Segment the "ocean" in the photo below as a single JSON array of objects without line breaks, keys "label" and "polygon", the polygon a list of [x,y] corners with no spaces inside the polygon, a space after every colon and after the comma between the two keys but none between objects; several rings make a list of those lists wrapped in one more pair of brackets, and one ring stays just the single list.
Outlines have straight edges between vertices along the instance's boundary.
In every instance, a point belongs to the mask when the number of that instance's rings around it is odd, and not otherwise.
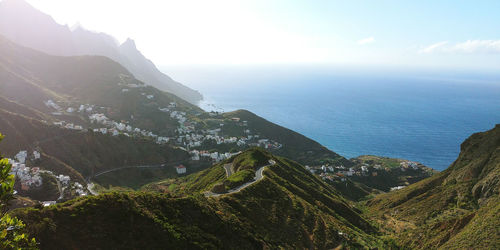
[{"label": "ocean", "polygon": [[275,123],[291,129],[317,141],[328,148],[348,158],[364,155],[375,155],[406,159],[420,162],[437,170],[442,170],[449,166],[458,156],[461,143],[473,133],[490,129],[500,122],[500,75],[488,73],[466,73],[459,71],[401,70],[324,66],[297,66],[272,65],[268,66],[186,66],[166,67],[162,70],[178,81],[200,91],[206,99],[199,105],[206,110],[229,111],[240,109],[247,109]]}]

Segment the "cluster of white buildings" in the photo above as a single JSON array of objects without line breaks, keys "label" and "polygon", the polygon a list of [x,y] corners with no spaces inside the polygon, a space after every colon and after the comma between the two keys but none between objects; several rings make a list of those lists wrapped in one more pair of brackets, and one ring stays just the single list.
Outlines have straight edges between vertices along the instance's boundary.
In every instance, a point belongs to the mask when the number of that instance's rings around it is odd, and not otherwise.
[{"label": "cluster of white buildings", "polygon": [[[122,135],[127,136],[133,136],[150,137],[158,144],[165,144],[171,142],[182,147],[187,149],[192,155],[192,160],[198,160],[202,158],[208,158],[216,162],[232,157],[232,153],[221,153],[217,152],[209,153],[205,151],[189,150],[201,147],[205,141],[212,140],[218,145],[223,144],[235,144],[239,147],[252,146],[256,146],[271,150],[281,148],[283,144],[267,139],[259,138],[259,135],[252,135],[250,130],[245,128],[249,125],[247,121],[240,121],[240,118],[232,118],[231,120],[241,126],[245,135],[241,137],[226,137],[219,135],[224,125],[221,123],[219,128],[200,130],[195,129],[196,122],[188,120],[186,112],[176,110],[177,102],[170,102],[167,107],[157,108],[161,111],[167,114],[179,124],[176,130],[178,136],[172,137],[160,136],[148,131],[133,127],[123,122],[116,122],[109,118],[103,113],[98,112],[99,108],[94,105],[86,104],[80,105],[78,109],[70,107],[67,108],[66,112],[77,112],[88,113],[88,117],[91,123],[97,125],[102,125],[103,127],[92,129],[96,133],[108,134],[114,136]],[[83,130],[82,126],[76,125],[60,121],[53,124],[70,129],[78,129]],[[48,106],[59,108],[56,110],[61,110],[59,106],[50,100],[46,102]],[[129,88],[136,88],[141,86],[134,84],[124,84],[118,83]],[[147,95],[143,92],[142,95],[149,99],[153,99],[154,95]],[[124,88],[123,90],[129,91]]]},{"label": "cluster of white buildings", "polygon": [[[78,182],[76,182],[72,183],[70,177],[61,174],[57,176],[53,175],[59,182],[61,186],[61,190],[64,194],[64,191],[68,189],[73,190],[74,190],[77,195],[79,196],[83,196],[88,195],[88,192],[84,186]],[[46,171],[51,174],[53,173],[50,171]]]},{"label": "cluster of white buildings", "polygon": [[154,139],[157,144],[164,144],[169,142],[170,138],[166,137],[159,136],[155,134],[150,131],[142,130],[138,128],[135,128],[130,125],[121,122],[117,122],[110,119],[101,113],[98,113],[89,115],[89,120],[93,123],[106,126],[107,127],[93,129],[93,132],[97,133],[108,134],[115,136],[122,134],[129,137],[132,136],[137,136],[150,137]]},{"label": "cluster of white buildings", "polygon": [[75,182],[74,184],[73,182],[72,188],[74,188],[75,192],[78,196],[84,196],[88,195],[86,188],[81,184],[77,182]]},{"label": "cluster of white buildings", "polygon": [[411,169],[415,170],[419,169],[419,163],[411,161],[403,161],[401,162],[400,163],[400,167],[402,171],[405,171],[407,169]]},{"label": "cluster of white buildings", "polygon": [[186,114],[185,112],[177,111],[171,111],[170,113],[170,117],[177,120],[181,126],[185,121],[186,123],[187,117],[186,119]]},{"label": "cluster of white buildings", "polygon": [[[28,167],[26,167],[26,161],[29,156],[28,151],[24,150],[17,153],[14,157],[14,159],[8,159],[12,166],[10,174],[14,175],[21,183],[21,190],[28,190],[32,187],[38,187],[42,185],[42,179],[40,175],[40,171],[39,168],[35,168],[31,169]],[[36,160],[40,159],[41,155],[38,151],[33,151],[31,159]]]},{"label": "cluster of white buildings", "polygon": [[212,161],[219,162],[230,158],[235,155],[236,155],[242,152],[238,152],[232,153],[227,152],[225,153],[213,152],[205,151],[191,150],[189,152],[191,156],[191,160],[198,161],[196,160],[200,160],[203,158],[207,159],[211,159]]},{"label": "cluster of white buildings", "polygon": [[12,164],[12,168],[10,174],[16,175],[16,179],[20,181],[21,186],[21,190],[25,190],[24,191],[28,190],[33,187],[40,187],[43,183],[42,184],[42,179],[40,175],[40,171],[38,167],[31,168],[27,167],[25,166],[27,165],[14,161],[10,160],[9,162]]},{"label": "cluster of white buildings", "polygon": [[393,191],[402,189],[406,187],[407,186],[398,186],[390,188],[390,191]]},{"label": "cluster of white buildings", "polygon": [[89,113],[92,112],[95,106],[96,105],[86,104],[81,104],[78,109],[79,112],[85,112]]},{"label": "cluster of white buildings", "polygon": [[[345,177],[350,177],[355,175],[360,176],[368,175],[369,170],[367,165],[363,165],[359,168],[349,167],[349,168],[342,166],[344,165],[334,166],[326,165],[310,167],[311,166],[306,165],[305,168],[314,174],[318,174],[323,179],[333,180],[338,179],[345,181]],[[372,176],[377,176],[376,172],[372,172]]]},{"label": "cluster of white buildings", "polygon": [[52,100],[48,100],[45,102],[44,103],[47,107],[52,108],[59,112],[60,111],[62,110],[60,106],[53,101]]},{"label": "cluster of white buildings", "polygon": [[15,175],[16,181],[20,181],[21,191],[28,191],[32,188],[40,188],[43,184],[43,179],[40,173],[45,173],[54,177],[60,184],[63,191],[68,188],[73,188],[78,195],[87,195],[86,189],[80,184],[78,182],[72,183],[70,177],[65,175],[56,175],[51,171],[46,170],[42,170],[38,167],[26,167],[26,160],[28,159],[37,160],[41,158],[41,154],[37,151],[32,151],[31,156],[25,149],[15,155],[14,159],[8,159],[12,166],[10,174]]},{"label": "cluster of white buildings", "polygon": [[58,122],[54,122],[53,124],[62,128],[74,130],[84,130],[84,128],[80,125],[76,125],[72,123],[70,123],[63,121],[56,121]]},{"label": "cluster of white buildings", "polygon": [[[279,143],[271,140],[269,139],[260,139],[255,143],[248,144],[251,146],[255,146],[260,147],[271,150],[276,150],[282,148],[282,144]],[[257,137],[258,139],[258,135],[254,135]]]}]

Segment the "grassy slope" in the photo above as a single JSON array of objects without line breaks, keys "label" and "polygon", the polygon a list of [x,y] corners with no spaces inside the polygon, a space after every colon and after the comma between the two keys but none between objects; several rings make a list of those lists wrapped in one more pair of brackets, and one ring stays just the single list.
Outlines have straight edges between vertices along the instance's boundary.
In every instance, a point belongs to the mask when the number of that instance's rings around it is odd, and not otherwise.
[{"label": "grassy slope", "polygon": [[[461,145],[461,152],[458,158],[448,169],[429,178],[398,191],[380,195],[368,203],[374,215],[383,221],[397,220],[394,226],[389,225],[389,230],[394,230],[399,241],[408,247],[423,248],[435,248],[440,247],[444,249],[451,246],[455,248],[482,247],[500,246],[500,221],[497,216],[500,187],[500,126],[498,125],[493,129],[486,132],[474,134]],[[403,224],[409,227],[397,228]]]},{"label": "grassy slope", "polygon": [[[278,162],[264,171],[265,178],[237,193],[214,198],[207,198],[199,193],[226,177],[221,165],[217,165],[207,170],[185,178],[190,184],[185,188],[191,191],[190,195],[172,197],[167,194],[149,193],[136,193],[108,194],[70,201],[64,204],[40,210],[33,209],[17,210],[16,214],[28,224],[29,229],[46,248],[71,248],[82,245],[92,248],[105,248],[125,246],[132,248],[142,246],[149,248],[253,248],[308,248],[329,249],[341,245],[355,247],[383,247],[385,243],[377,236],[377,230],[331,188],[312,175],[295,162],[279,157],[269,156]],[[71,225],[80,225],[76,229]]]}]

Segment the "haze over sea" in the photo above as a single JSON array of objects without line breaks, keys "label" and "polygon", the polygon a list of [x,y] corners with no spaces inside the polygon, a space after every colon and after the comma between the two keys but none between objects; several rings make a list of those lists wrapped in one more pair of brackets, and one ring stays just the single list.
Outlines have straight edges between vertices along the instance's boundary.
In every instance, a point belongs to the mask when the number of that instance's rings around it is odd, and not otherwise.
[{"label": "haze over sea", "polygon": [[458,155],[461,143],[473,133],[490,129],[500,122],[500,75],[488,73],[466,73],[458,71],[419,71],[379,69],[356,69],[352,67],[302,66],[175,66],[168,66],[164,71],[175,79],[201,92],[206,100],[199,105],[206,110],[232,111],[239,109],[247,109],[273,122],[298,132],[315,140],[332,150],[348,158],[367,154],[407,159],[420,162],[437,170],[443,170],[453,162]]}]

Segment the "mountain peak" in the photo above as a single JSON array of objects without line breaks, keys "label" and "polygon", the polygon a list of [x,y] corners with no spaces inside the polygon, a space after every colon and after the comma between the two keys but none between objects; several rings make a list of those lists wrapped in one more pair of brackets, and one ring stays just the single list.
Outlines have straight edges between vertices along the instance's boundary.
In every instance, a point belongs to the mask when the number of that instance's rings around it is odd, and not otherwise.
[{"label": "mountain peak", "polygon": [[125,48],[137,49],[136,46],[135,41],[133,39],[129,38],[127,38],[127,40],[123,43],[122,43],[120,47]]},{"label": "mountain peak", "polygon": [[70,27],[71,32],[72,31],[81,30],[85,30],[85,29],[81,23],[80,22],[76,22],[75,24]]}]

